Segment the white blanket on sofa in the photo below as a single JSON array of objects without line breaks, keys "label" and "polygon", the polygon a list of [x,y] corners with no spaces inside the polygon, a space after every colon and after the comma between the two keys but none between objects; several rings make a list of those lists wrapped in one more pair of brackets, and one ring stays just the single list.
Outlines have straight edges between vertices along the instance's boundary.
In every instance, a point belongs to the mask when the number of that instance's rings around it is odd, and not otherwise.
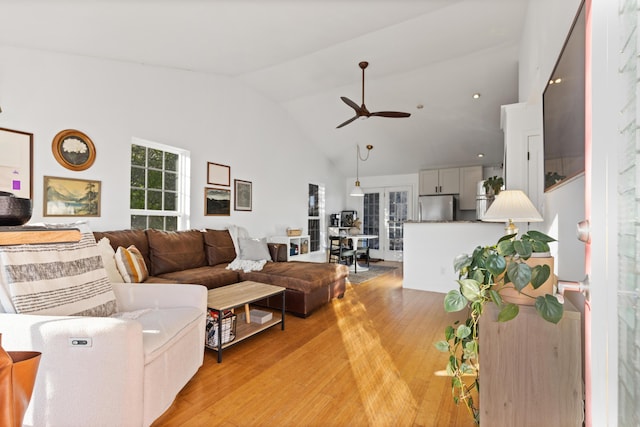
[{"label": "white blanket on sofa", "polygon": [[230,270],[241,270],[245,272],[256,271],[262,270],[267,261],[266,259],[258,260],[243,259],[238,255],[241,254],[241,249],[239,243],[239,239],[243,239],[250,238],[248,232],[244,227],[234,226],[229,226],[228,230],[231,236],[237,256],[226,268]]},{"label": "white blanket on sofa", "polygon": [[261,271],[268,260],[261,260],[257,261],[249,260],[243,260],[236,258],[225,268],[231,270],[243,270],[244,272],[257,271]]}]

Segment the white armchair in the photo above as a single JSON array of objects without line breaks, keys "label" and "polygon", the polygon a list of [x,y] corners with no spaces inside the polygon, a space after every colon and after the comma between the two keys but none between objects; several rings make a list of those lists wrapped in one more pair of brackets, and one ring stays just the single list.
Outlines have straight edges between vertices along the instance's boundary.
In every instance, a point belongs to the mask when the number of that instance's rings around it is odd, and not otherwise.
[{"label": "white armchair", "polygon": [[177,394],[192,377],[203,363],[207,289],[201,285],[145,284],[117,284],[113,284],[119,312],[130,312],[129,319],[123,318],[52,316],[0,313],[0,331],[5,349],[41,351],[42,355],[33,395],[24,420],[24,426],[148,426],[171,405]]}]

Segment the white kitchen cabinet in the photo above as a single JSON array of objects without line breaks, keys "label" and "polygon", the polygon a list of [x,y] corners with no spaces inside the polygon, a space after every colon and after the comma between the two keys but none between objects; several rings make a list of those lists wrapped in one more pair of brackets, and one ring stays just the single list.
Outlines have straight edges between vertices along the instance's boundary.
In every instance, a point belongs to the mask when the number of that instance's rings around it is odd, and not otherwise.
[{"label": "white kitchen cabinet", "polygon": [[419,172],[419,195],[431,195],[438,194],[439,179],[438,176],[438,169],[432,170],[423,170]]},{"label": "white kitchen cabinet", "polygon": [[460,168],[460,183],[459,210],[475,210],[476,206],[477,186],[478,182],[482,180],[482,166],[471,166]]},{"label": "white kitchen cabinet", "polygon": [[447,168],[445,169],[441,169],[423,170],[419,172],[419,191],[420,195],[458,194],[460,191],[460,168]]}]

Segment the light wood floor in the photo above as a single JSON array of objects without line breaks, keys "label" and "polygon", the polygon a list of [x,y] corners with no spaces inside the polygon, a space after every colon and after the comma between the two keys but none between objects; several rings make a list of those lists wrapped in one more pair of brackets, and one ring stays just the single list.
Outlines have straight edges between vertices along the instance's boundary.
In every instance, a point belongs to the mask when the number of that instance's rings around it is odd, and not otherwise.
[{"label": "light wood floor", "polygon": [[449,379],[433,374],[446,366],[446,355],[435,350],[433,344],[442,338],[444,328],[453,318],[443,313],[443,294],[403,289],[401,264],[384,262],[377,265],[396,265],[398,269],[359,285],[348,285],[345,297],[323,307],[304,320],[287,314],[285,332],[278,326],[225,350],[222,364],[217,364],[215,351],[205,350],[204,365],[178,396],[172,407],[154,423],[154,427],[165,426],[463,426],[474,426],[463,405],[458,407],[452,402]]}]

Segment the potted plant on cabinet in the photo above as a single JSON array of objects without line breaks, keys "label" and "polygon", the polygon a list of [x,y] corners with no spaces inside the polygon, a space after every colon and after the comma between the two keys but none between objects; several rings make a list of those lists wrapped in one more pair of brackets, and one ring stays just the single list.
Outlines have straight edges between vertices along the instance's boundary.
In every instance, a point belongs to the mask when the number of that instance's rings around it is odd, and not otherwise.
[{"label": "potted plant on cabinet", "polygon": [[496,196],[501,192],[504,182],[503,177],[493,176],[486,179],[483,184],[485,190],[488,195],[492,195]]},{"label": "potted plant on cabinet", "polygon": [[[554,278],[548,256],[546,262],[539,262],[535,255],[549,253],[548,243],[556,240],[543,233],[536,231],[529,231],[518,239],[515,234],[503,236],[495,245],[476,248],[472,255],[463,254],[454,259],[454,267],[459,276],[459,289],[450,291],[445,297],[444,306],[446,312],[457,312],[467,309],[467,318],[462,322],[457,322],[445,328],[445,339],[436,343],[436,349],[449,354],[446,372],[452,379],[452,388],[453,398],[456,404],[464,403],[476,423],[480,425],[479,408],[474,398],[479,390],[479,320],[486,304],[493,303],[498,307],[498,321],[505,322],[513,319],[519,314],[519,307],[514,301],[513,296],[523,298],[535,306],[536,310],[541,317],[550,322],[555,323],[559,322],[563,314],[563,307],[552,293]],[[550,285],[552,289],[544,289]]]}]

